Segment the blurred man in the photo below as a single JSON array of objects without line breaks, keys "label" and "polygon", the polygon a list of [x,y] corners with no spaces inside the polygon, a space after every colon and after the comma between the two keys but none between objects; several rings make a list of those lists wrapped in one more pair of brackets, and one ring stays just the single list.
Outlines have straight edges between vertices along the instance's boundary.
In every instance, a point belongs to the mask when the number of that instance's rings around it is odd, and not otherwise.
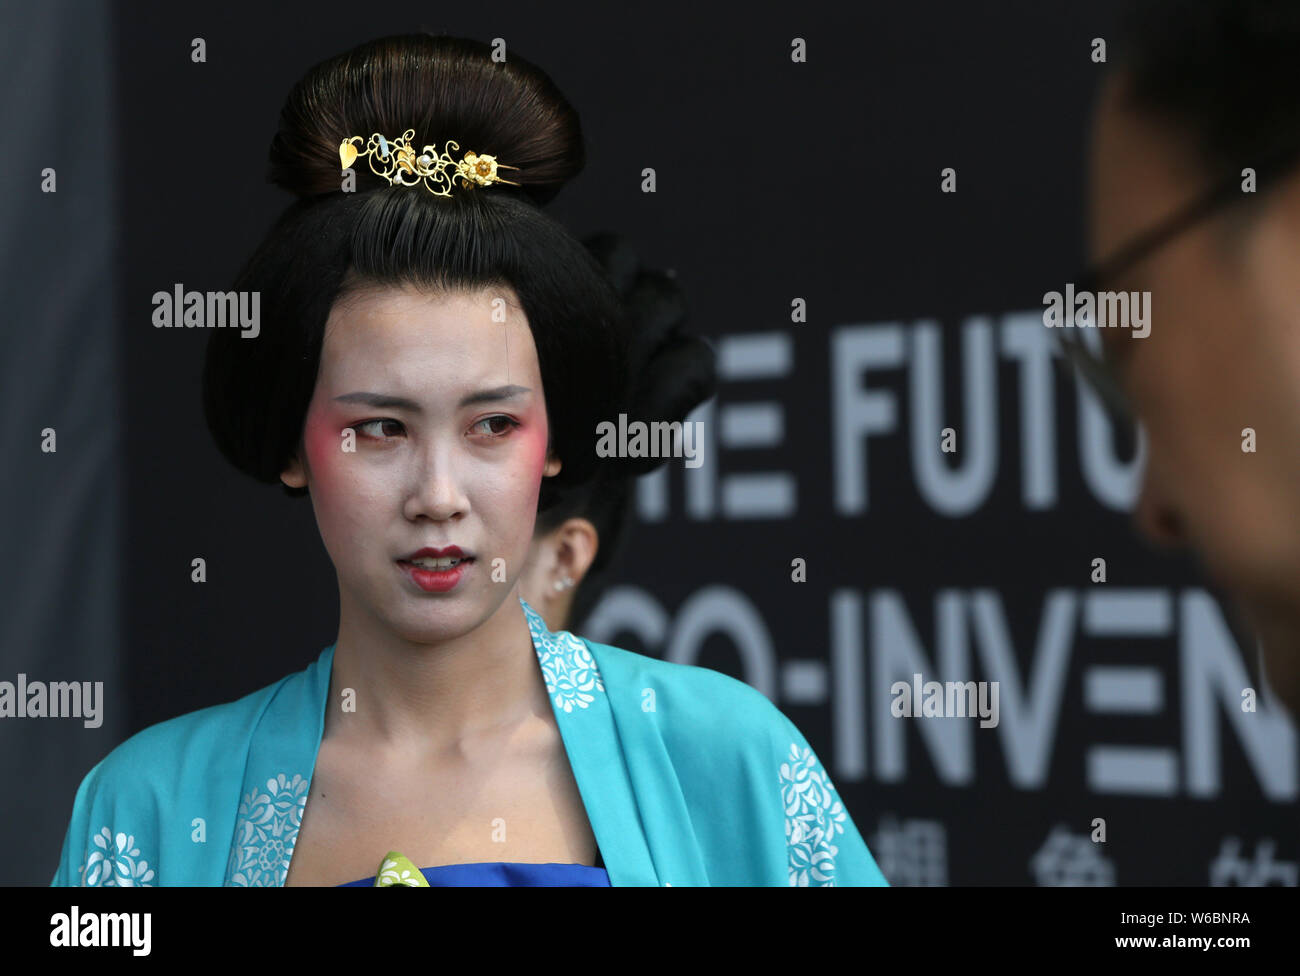
[{"label": "blurred man", "polygon": [[1261,641],[1265,680],[1294,717],[1300,714],[1300,4],[1249,0],[1193,0],[1142,4],[1100,96],[1093,123],[1090,166],[1089,241],[1093,267],[1087,288],[1150,292],[1152,325],[1144,339],[1125,329],[1100,329],[1106,362],[1092,364],[1103,386],[1146,427],[1149,452],[1136,518],[1142,532],[1159,543],[1191,546],[1200,554],[1210,574],[1235,597]]}]

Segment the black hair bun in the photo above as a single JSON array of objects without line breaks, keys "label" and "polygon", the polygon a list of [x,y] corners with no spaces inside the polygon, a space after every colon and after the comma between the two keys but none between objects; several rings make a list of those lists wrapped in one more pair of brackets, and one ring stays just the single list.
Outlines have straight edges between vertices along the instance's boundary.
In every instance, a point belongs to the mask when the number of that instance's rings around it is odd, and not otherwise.
[{"label": "black hair bun", "polygon": [[[451,154],[458,160],[467,152],[491,155],[500,163],[518,168],[499,172],[503,178],[522,184],[518,189],[497,182],[488,192],[516,192],[542,206],[584,167],[585,155],[579,115],[544,71],[511,51],[503,62],[492,60],[493,46],[473,39],[427,34],[383,36],[313,66],[291,90],[284,105],[270,151],[269,181],[304,199],[341,190],[340,143],[346,138],[380,133],[391,141],[413,128],[412,146],[434,145],[440,154],[451,139],[460,147]],[[371,171],[366,160],[354,164],[358,191],[389,187],[388,182]]]}]

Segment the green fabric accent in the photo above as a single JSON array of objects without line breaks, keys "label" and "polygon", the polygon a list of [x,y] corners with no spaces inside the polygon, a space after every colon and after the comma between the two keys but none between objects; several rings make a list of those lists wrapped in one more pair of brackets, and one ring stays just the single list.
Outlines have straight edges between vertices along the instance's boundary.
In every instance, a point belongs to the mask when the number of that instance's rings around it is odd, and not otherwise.
[{"label": "green fabric accent", "polygon": [[431,887],[422,873],[409,858],[397,851],[390,851],[381,863],[374,882],[375,887],[399,886],[420,887]]}]

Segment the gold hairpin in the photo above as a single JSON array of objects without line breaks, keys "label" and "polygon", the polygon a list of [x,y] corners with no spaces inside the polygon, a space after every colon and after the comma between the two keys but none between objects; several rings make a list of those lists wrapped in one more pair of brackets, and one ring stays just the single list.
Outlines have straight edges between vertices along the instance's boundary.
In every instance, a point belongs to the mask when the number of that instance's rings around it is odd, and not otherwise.
[{"label": "gold hairpin", "polygon": [[[518,169],[518,167],[498,163],[494,156],[467,152],[458,162],[449,153],[459,150],[458,142],[446,140],[444,151],[440,155],[434,145],[425,145],[418,156],[410,143],[415,131],[408,128],[400,138],[389,142],[382,134],[372,134],[366,142],[365,152],[359,151],[356,144],[363,140],[362,136],[349,137],[340,144],[339,151],[342,170],[346,171],[358,158],[367,157],[372,172],[388,181],[392,185],[414,186],[422,181],[431,194],[450,197],[455,179],[460,179],[466,186],[496,183],[519,184],[498,175],[498,169]],[[384,169],[376,168],[376,160],[384,163]]]}]

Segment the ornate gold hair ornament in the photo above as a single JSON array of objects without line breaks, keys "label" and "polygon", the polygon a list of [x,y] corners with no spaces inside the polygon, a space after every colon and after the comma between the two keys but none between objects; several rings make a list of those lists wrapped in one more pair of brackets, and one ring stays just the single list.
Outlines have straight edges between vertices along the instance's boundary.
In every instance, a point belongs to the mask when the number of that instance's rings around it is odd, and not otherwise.
[{"label": "ornate gold hair ornament", "polygon": [[[482,186],[497,182],[519,185],[498,175],[498,170],[519,168],[498,163],[494,156],[467,152],[458,162],[449,153],[459,151],[458,142],[446,140],[444,151],[440,155],[434,145],[425,145],[418,156],[410,143],[415,131],[408,128],[400,138],[389,142],[382,134],[372,134],[366,142],[364,152],[356,148],[363,136],[348,137],[340,144],[339,152],[342,171],[350,168],[357,159],[365,157],[372,171],[393,185],[413,186],[422,182],[432,194],[449,197],[457,178],[466,186],[477,185]],[[385,168],[377,168],[377,161]]]}]

